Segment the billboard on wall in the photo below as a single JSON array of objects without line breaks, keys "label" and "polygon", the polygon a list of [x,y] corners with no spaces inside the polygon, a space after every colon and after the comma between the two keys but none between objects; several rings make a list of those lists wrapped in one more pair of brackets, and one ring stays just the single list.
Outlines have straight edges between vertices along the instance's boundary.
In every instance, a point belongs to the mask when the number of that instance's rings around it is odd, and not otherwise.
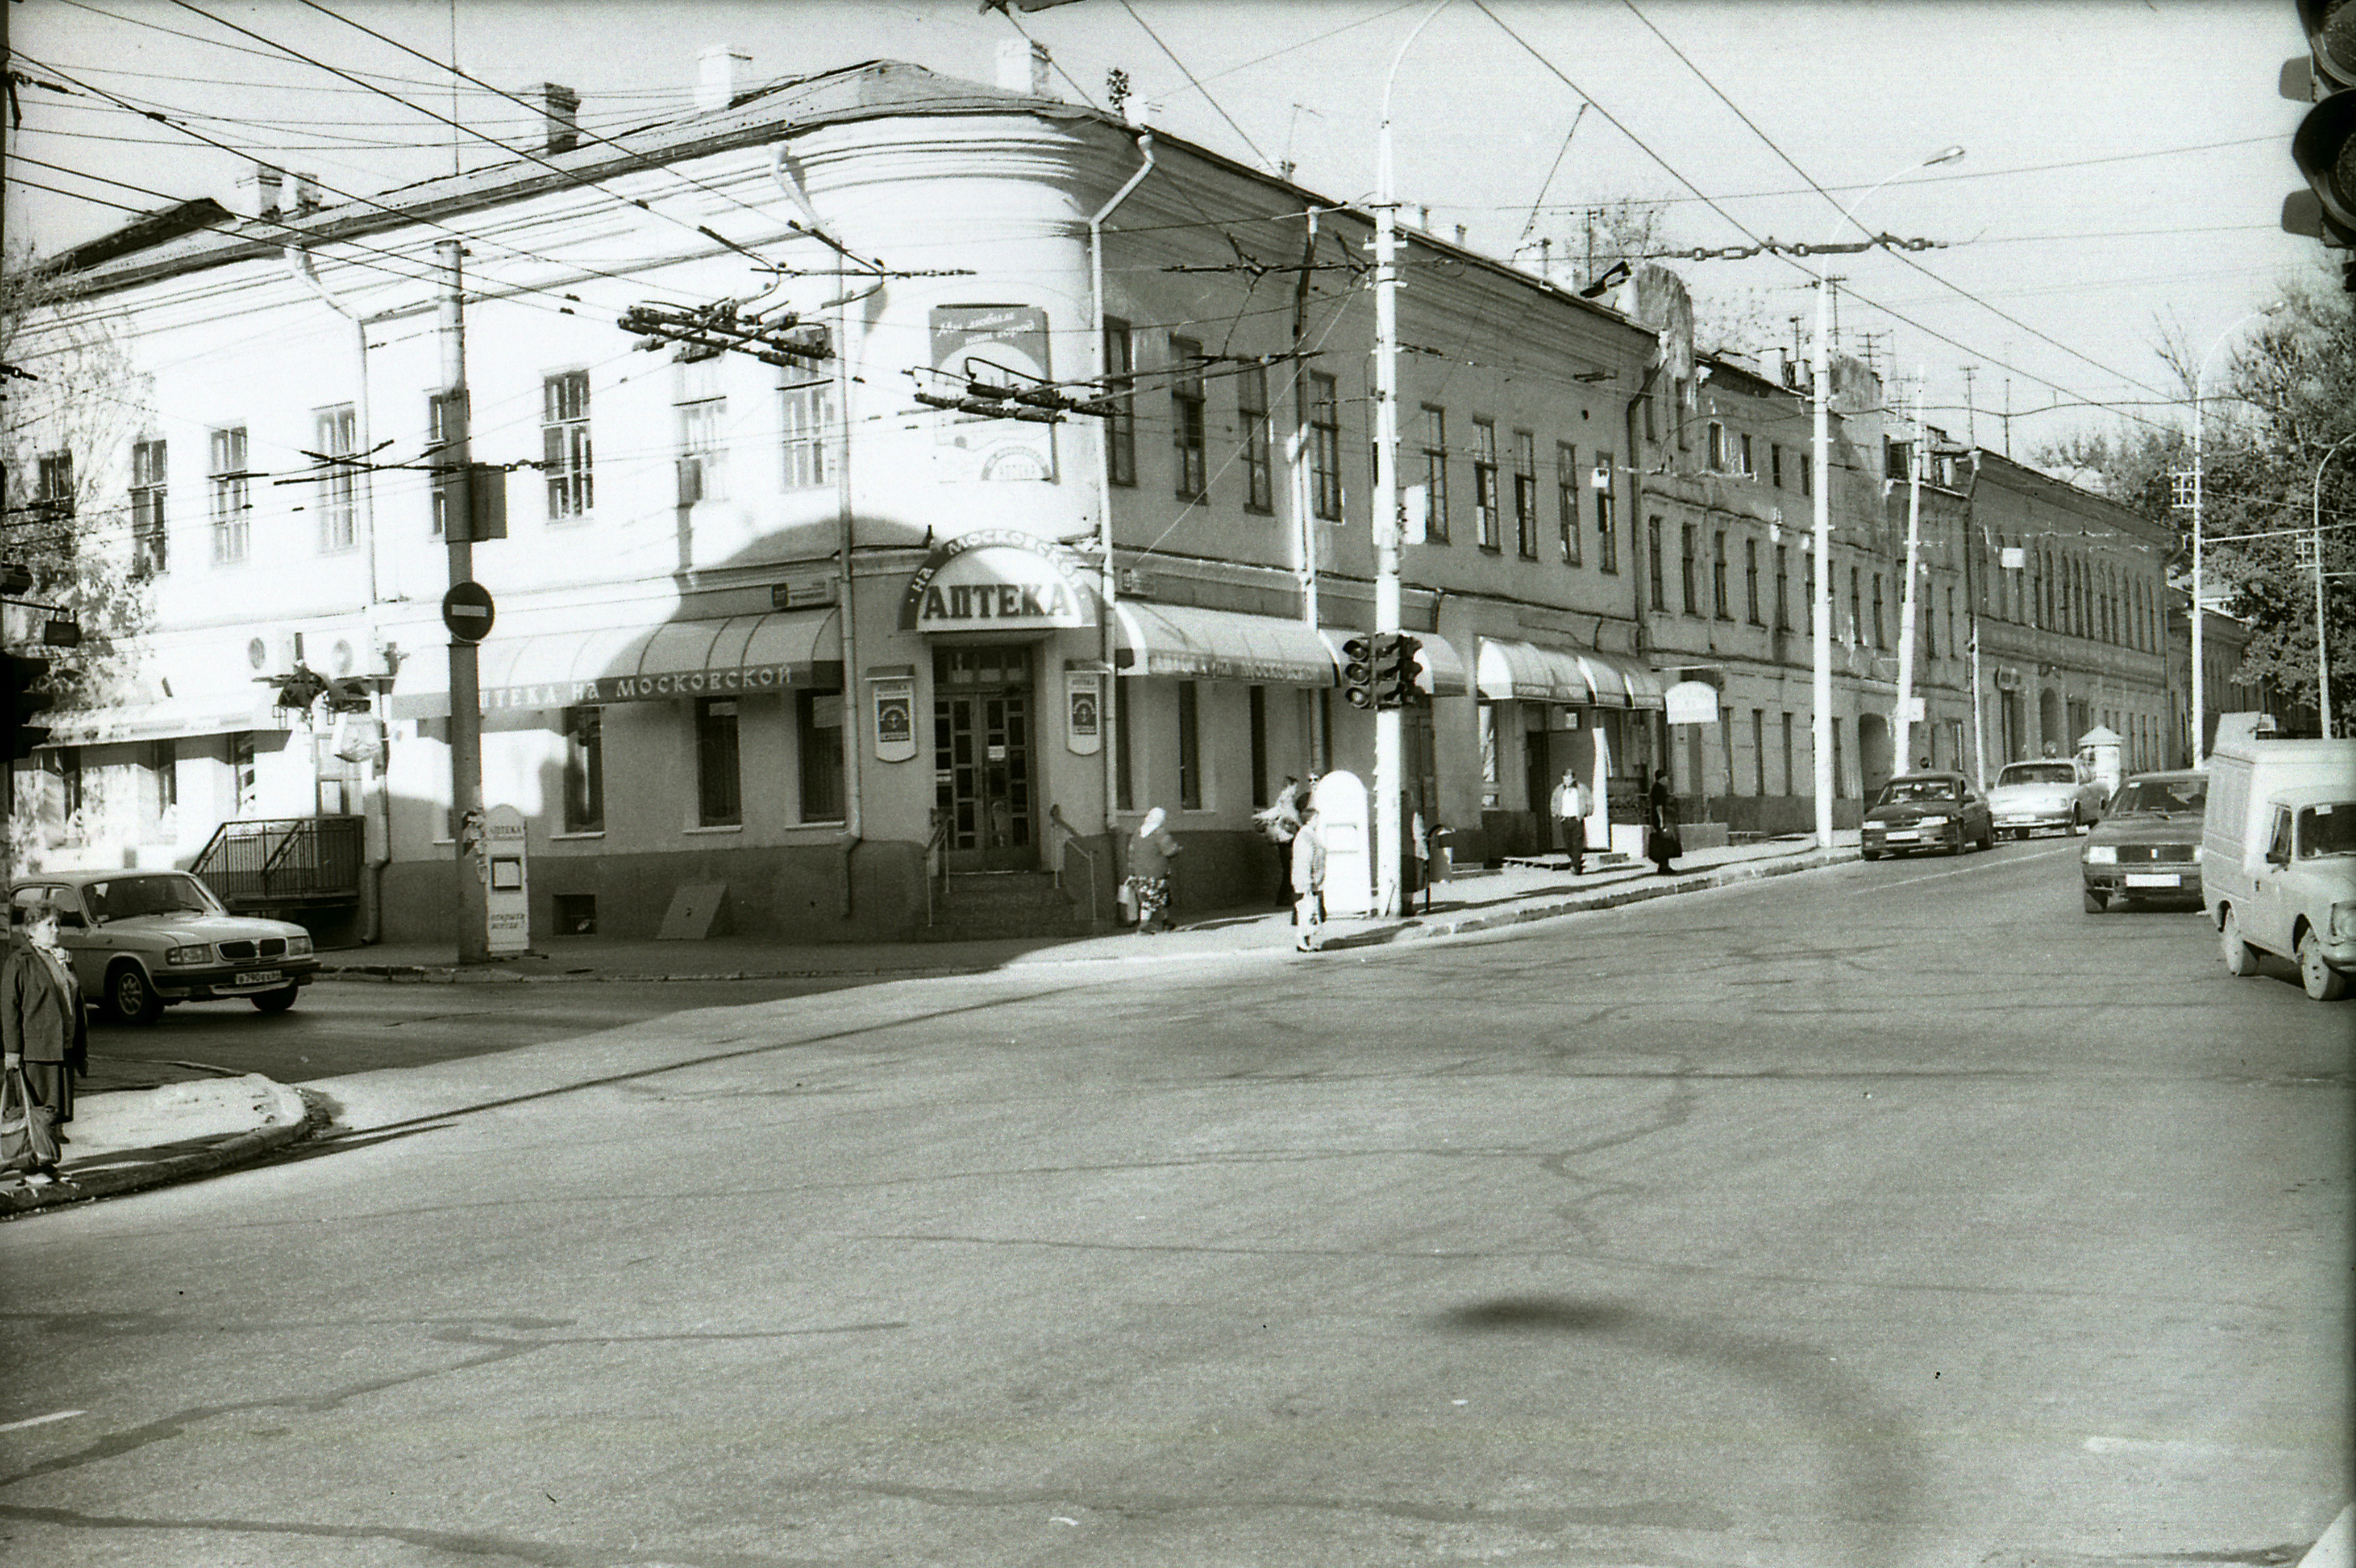
[{"label": "billboard on wall", "polygon": [[[961,385],[976,381],[1002,386],[1045,383],[1050,375],[1047,313],[1040,307],[1012,305],[934,306],[930,313],[932,365],[953,382]],[[936,472],[941,479],[981,482],[1054,481],[1055,475],[1052,424],[943,411],[937,418]]]}]

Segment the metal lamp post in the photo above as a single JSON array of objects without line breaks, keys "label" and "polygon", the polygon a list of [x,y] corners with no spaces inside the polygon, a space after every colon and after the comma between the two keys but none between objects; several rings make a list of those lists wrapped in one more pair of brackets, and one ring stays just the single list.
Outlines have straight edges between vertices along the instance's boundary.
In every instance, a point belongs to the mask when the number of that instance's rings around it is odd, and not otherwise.
[{"label": "metal lamp post", "polygon": [[2312,489],[2310,536],[2313,558],[2319,688],[2319,716],[2321,734],[2328,739],[2334,734],[2326,634],[2326,582],[2320,504],[2320,482],[2326,467],[2340,447],[2356,439],[2356,431],[2336,439],[2319,462]]},{"label": "metal lamp post", "polygon": [[[1830,620],[1833,587],[1829,553],[1830,535],[1830,284],[1821,249],[1816,269],[1817,318],[1812,361],[1814,389],[1814,546],[1817,579],[1813,628],[1814,676],[1812,739],[1814,751],[1816,840],[1819,849],[1830,849],[1833,840],[1832,688]],[[1955,161],[1965,155],[1963,146],[1950,146],[1897,171],[1876,183],[1848,205],[1826,237],[1826,247],[1835,242],[1859,206],[1884,186],[1922,168]]]},{"label": "metal lamp post", "polygon": [[2205,380],[2208,364],[2227,339],[2248,322],[2275,313],[2283,307],[2280,301],[2244,315],[2221,332],[2204,355],[2196,372],[2193,444],[2190,639],[2191,729],[2190,759],[2192,768],[2201,768],[2205,755],[2205,671],[2203,666],[2203,511]]}]

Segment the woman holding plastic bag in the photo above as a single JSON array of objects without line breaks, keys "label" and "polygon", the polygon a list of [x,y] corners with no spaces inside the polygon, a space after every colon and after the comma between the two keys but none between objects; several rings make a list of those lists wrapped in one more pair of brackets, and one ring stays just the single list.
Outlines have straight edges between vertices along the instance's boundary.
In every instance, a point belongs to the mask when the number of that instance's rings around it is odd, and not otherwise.
[{"label": "woman holding plastic bag", "polygon": [[37,1185],[53,1180],[63,1136],[57,1129],[72,1119],[73,1077],[87,1057],[86,1022],[76,981],[59,942],[58,914],[53,906],[42,901],[26,908],[22,941],[12,948],[0,977],[0,1126],[6,1128],[0,1153],[11,1168],[26,1170]]}]

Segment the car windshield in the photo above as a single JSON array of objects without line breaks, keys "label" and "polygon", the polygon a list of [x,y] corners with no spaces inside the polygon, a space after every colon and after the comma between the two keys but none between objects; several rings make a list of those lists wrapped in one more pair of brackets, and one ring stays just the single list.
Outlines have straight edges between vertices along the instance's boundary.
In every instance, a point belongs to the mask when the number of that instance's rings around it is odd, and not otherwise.
[{"label": "car windshield", "polygon": [[2115,816],[2146,814],[2170,817],[2181,814],[2201,815],[2205,808],[2205,779],[2144,779],[2126,782],[2108,807],[2108,813]]},{"label": "car windshield", "polygon": [[1956,783],[1954,779],[1936,778],[1902,778],[1890,781],[1876,804],[1884,805],[1901,802],[1920,801],[1953,802],[1956,798]]},{"label": "car windshield", "polygon": [[102,920],[119,920],[145,916],[179,913],[219,914],[220,907],[204,886],[190,875],[175,874],[121,877],[86,886],[83,893],[90,914]]},{"label": "car windshield", "polygon": [[2297,857],[2301,860],[2356,854],[2356,800],[2303,807],[2297,813],[2296,832]]},{"label": "car windshield", "polygon": [[2034,784],[2067,784],[2074,782],[2075,771],[2068,763],[2033,763],[2008,766],[1999,774],[1998,786]]}]

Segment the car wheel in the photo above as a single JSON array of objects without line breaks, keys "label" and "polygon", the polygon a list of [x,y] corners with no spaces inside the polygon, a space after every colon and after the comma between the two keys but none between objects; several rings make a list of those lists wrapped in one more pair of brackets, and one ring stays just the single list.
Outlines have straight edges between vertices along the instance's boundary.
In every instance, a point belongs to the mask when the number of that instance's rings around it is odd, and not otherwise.
[{"label": "car wheel", "polygon": [[2220,925],[2221,943],[2224,964],[2230,975],[2247,978],[2257,973],[2259,966],[2258,952],[2240,937],[2237,914],[2229,907],[2224,912]]},{"label": "car wheel", "polygon": [[153,1026],[162,1015],[163,1003],[136,964],[125,963],[109,974],[106,983],[106,1002],[108,1008],[116,1018],[127,1024],[142,1026]]},{"label": "car wheel", "polygon": [[1875,861],[1880,858],[1882,852],[1869,849],[1865,849],[1860,852],[1860,858],[1866,861]]},{"label": "car wheel", "polygon": [[251,997],[251,1002],[257,1011],[266,1014],[284,1013],[293,1007],[299,995],[299,986],[289,985],[282,989],[260,993]]},{"label": "car wheel", "polygon": [[2083,892],[2083,908],[2087,914],[2100,914],[2104,912],[2107,907],[2107,898],[2104,894],[2093,888],[2084,888]]},{"label": "car wheel", "polygon": [[2320,940],[2311,927],[2302,934],[2297,946],[2297,957],[2304,989],[2311,999],[2321,1002],[2338,1001],[2348,995],[2351,986],[2351,978],[2325,962]]}]

